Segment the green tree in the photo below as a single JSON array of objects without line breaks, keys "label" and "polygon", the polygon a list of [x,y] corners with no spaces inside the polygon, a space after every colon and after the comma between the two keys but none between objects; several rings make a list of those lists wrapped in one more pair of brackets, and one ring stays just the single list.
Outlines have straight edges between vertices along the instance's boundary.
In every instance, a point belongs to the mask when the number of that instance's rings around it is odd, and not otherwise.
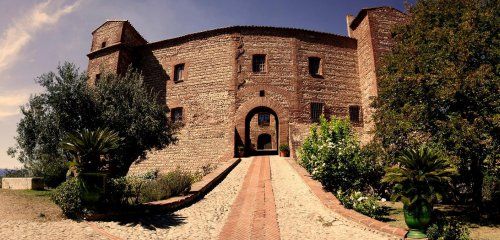
[{"label": "green tree", "polygon": [[499,66],[500,46],[499,36],[500,22],[499,16],[500,4],[498,0],[420,0],[409,8],[409,20],[407,24],[396,29],[393,35],[396,42],[392,52],[384,60],[384,66],[380,72],[379,89],[379,97],[374,101],[376,127],[375,138],[388,154],[388,159],[394,159],[400,150],[423,143],[432,143],[441,147],[457,166],[460,173],[455,182],[463,200],[470,200],[478,207],[482,200],[483,179],[485,174],[494,176],[498,180],[500,116]]},{"label": "green tree", "polygon": [[158,104],[156,95],[144,87],[142,77],[139,73],[130,70],[123,76],[118,76],[111,74],[106,74],[96,87],[89,87],[87,83],[87,76],[85,72],[81,72],[74,64],[65,63],[58,67],[57,73],[51,72],[41,75],[36,81],[46,90],[40,94],[32,96],[27,104],[21,107],[22,117],[17,128],[16,145],[8,150],[9,154],[16,157],[32,174],[45,177],[51,176],[55,179],[52,185],[56,185],[65,179],[68,159],[60,145],[61,140],[71,132],[87,129],[107,128],[118,133],[123,140],[115,155],[109,157],[113,175],[125,175],[132,162],[145,155],[146,151],[155,148],[163,148],[175,140],[174,135],[175,131],[167,116],[168,110],[164,104]]}]

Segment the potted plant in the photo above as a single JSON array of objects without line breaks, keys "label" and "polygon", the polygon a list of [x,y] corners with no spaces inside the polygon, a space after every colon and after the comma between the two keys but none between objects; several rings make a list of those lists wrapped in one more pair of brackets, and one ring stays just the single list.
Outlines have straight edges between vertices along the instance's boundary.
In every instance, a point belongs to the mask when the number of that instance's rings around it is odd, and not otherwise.
[{"label": "potted plant", "polygon": [[243,145],[239,145],[237,148],[238,152],[238,157],[244,157],[245,153],[245,147]]},{"label": "potted plant", "polygon": [[105,164],[106,158],[105,156],[113,150],[117,149],[122,140],[117,133],[108,129],[104,129],[98,128],[97,130],[93,131],[85,129],[83,131],[70,133],[60,143],[61,148],[71,155],[70,167],[68,171],[68,177],[77,177],[81,183],[84,190],[82,198],[89,203],[96,203],[99,201],[105,190],[106,175],[103,171]]},{"label": "potted plant", "polygon": [[410,230],[407,235],[408,238],[426,238],[425,232],[431,219],[433,203],[440,200],[445,192],[452,175],[456,174],[456,169],[450,166],[446,159],[444,158],[434,150],[426,145],[422,145],[419,149],[409,149],[403,152],[400,157],[396,159],[397,165],[387,169],[386,173],[382,180],[383,183],[388,183],[393,186],[393,190],[392,201],[401,200],[404,205],[404,213],[405,221]]},{"label": "potted plant", "polygon": [[279,155],[281,157],[289,157],[290,149],[289,150],[289,145],[287,144],[281,144],[279,147],[280,152]]}]

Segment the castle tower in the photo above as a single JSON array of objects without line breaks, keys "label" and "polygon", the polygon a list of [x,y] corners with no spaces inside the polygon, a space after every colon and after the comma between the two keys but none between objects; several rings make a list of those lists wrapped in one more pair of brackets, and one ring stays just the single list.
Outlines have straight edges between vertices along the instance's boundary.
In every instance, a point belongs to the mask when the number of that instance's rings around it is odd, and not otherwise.
[{"label": "castle tower", "polygon": [[361,137],[361,143],[368,143],[373,137],[374,124],[372,117],[374,109],[370,107],[373,100],[378,94],[377,89],[377,71],[381,64],[381,58],[385,53],[389,52],[394,43],[391,38],[391,31],[397,25],[405,21],[406,15],[397,9],[390,7],[378,7],[374,8],[369,8],[361,10],[356,17],[349,15],[347,17],[347,30],[350,37],[357,39],[358,69],[360,83],[362,112],[363,118],[363,133]]},{"label": "castle tower", "polygon": [[128,21],[116,20],[108,20],[92,32],[92,43],[89,55],[87,55],[89,59],[88,72],[89,80],[89,84],[94,84],[100,77],[100,75],[104,70],[112,73],[120,74],[127,70],[128,66],[133,63],[134,47],[147,44],[147,42],[135,29]]}]

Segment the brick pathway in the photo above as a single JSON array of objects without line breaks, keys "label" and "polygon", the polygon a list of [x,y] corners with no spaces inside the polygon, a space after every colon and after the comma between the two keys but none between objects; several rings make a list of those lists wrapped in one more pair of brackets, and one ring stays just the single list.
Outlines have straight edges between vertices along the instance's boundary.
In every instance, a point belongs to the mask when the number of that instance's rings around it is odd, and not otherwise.
[{"label": "brick pathway", "polygon": [[269,157],[264,156],[262,157],[255,157],[246,175],[241,189],[236,199],[231,208],[229,216],[219,236],[219,239],[229,240],[236,239],[280,239],[280,233],[277,221],[275,202],[273,192],[271,180],[270,161]]}]

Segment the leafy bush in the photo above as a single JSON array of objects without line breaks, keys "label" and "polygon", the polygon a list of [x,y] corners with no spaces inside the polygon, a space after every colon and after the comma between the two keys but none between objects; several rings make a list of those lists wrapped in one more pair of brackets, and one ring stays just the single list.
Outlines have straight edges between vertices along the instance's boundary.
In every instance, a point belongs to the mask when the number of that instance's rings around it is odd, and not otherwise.
[{"label": "leafy bush", "polygon": [[305,140],[299,151],[300,164],[306,168],[311,174],[313,178],[321,182],[325,188],[331,191],[363,190],[375,182],[366,181],[372,179],[371,175],[378,174],[375,170],[375,165],[361,157],[359,144],[352,130],[349,121],[335,118],[328,121],[322,116],[318,125],[314,125],[311,129],[311,133]]},{"label": "leafy bush", "polygon": [[379,198],[375,196],[369,194],[365,194],[359,191],[354,191],[349,193],[347,192],[343,192],[339,190],[336,194],[338,199],[346,208],[353,209],[358,212],[373,218],[379,219],[382,218],[385,213],[384,209],[379,203]]},{"label": "leafy bush", "polygon": [[281,151],[288,152],[290,151],[289,145],[287,144],[281,144],[279,147],[280,152]]},{"label": "leafy bush", "polygon": [[80,181],[76,178],[71,178],[56,188],[52,194],[51,198],[54,202],[56,204],[62,209],[64,215],[70,217],[74,217],[83,210],[83,202],[81,197],[83,193],[83,189]]},{"label": "leafy bush", "polygon": [[196,171],[193,175],[192,173],[192,183],[198,182],[199,181],[205,176],[212,172],[217,168],[217,164],[208,163],[203,165],[200,170]]},{"label": "leafy bush", "polygon": [[147,181],[142,184],[140,191],[140,203],[162,200],[170,197],[180,195],[189,191],[192,183],[192,178],[191,174],[179,170],[175,170],[164,175],[160,175],[156,180]]},{"label": "leafy bush", "polygon": [[464,223],[452,220],[446,220],[442,219],[433,224],[428,228],[426,233],[429,240],[470,240],[470,232],[468,226]]}]

